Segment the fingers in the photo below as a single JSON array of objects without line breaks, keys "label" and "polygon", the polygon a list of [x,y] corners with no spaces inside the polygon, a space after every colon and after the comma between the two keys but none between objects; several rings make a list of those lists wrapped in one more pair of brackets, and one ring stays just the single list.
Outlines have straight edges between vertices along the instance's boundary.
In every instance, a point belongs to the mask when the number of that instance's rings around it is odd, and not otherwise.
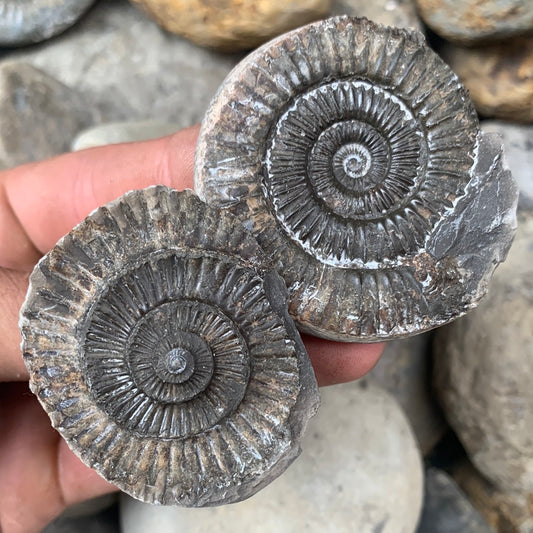
[{"label": "fingers", "polygon": [[60,438],[58,444],[59,445],[57,458],[58,464],[58,478],[62,495],[62,499],[66,506],[72,505],[79,502],[118,490],[115,486],[109,483],[105,480],[95,471],[85,465],[81,461],[69,448],[65,441]]},{"label": "fingers", "polygon": [[301,335],[311,360],[319,386],[324,386],[352,381],[360,378],[370,371],[376,364],[384,349],[385,343],[364,344],[333,342],[306,335]]},{"label": "fingers", "polygon": [[[0,470],[2,474],[0,485],[0,530],[9,533],[36,533],[57,516],[68,505],[116,490],[95,472],[84,465],[68,448],[66,444],[51,426],[46,415],[25,384],[4,384],[0,390],[0,419],[2,423],[2,434],[0,438]],[[304,335],[304,340],[311,356],[319,384],[324,385],[355,379],[370,370],[377,360],[383,348],[383,344],[368,345],[335,343]],[[21,505],[21,502],[31,502],[31,505]]]},{"label": "fingers", "polygon": [[24,229],[12,209],[7,197],[6,190],[1,179],[2,174],[0,171],[0,267],[12,268],[29,271],[37,261],[41,255],[26,234]]},{"label": "fingers", "polygon": [[66,506],[116,489],[100,478],[97,474],[86,467],[68,450],[65,443],[51,426],[47,417],[25,384],[3,384],[0,389],[0,420],[2,420],[2,432],[0,436],[0,470],[2,474],[0,485],[0,531],[7,533],[37,533],[61,512]]},{"label": "fingers", "polygon": [[[159,183],[179,189],[192,187],[194,149],[198,128],[191,128],[159,140],[92,149],[21,167],[0,173],[0,267],[0,328],[0,381],[24,380],[28,377],[21,355],[18,316],[27,288],[27,271],[31,269],[41,254],[47,251],[65,234],[95,208],[116,198],[127,191]],[[0,419],[3,425],[0,440],[0,530],[8,533],[35,533],[61,512],[65,506],[115,489],[77,459],[50,425],[47,417],[25,384],[4,384],[0,390]],[[305,336],[304,340],[321,386],[348,381],[361,377],[373,367],[384,346],[335,343]],[[20,502],[32,502],[30,508]]]},{"label": "fingers", "polygon": [[0,411],[2,423],[2,433],[0,443],[0,469],[2,473],[2,483],[0,483],[0,517],[2,530],[11,533],[29,533],[37,531],[61,510],[61,504],[57,491],[56,469],[52,454],[57,445],[58,437],[43,427],[43,413],[24,384],[4,384],[0,390]]},{"label": "fingers", "polygon": [[28,379],[27,371],[23,362],[20,347],[21,339],[18,324],[19,311],[26,294],[28,282],[28,274],[0,268],[0,381],[18,381]]},{"label": "fingers", "polygon": [[178,189],[191,188],[193,184],[193,160],[198,127],[192,127],[167,137],[151,141],[101,147],[64,155],[50,160],[26,165],[0,173],[0,267],[29,270],[39,255],[46,252],[65,234],[96,208],[118,197],[129,190],[143,188],[155,184],[164,184]]},{"label": "fingers", "polygon": [[[306,335],[302,336],[314,368],[317,380],[321,386],[345,382],[360,378],[372,369],[382,352],[384,344],[365,344],[332,342]],[[28,379],[28,375],[20,351],[21,340],[18,325],[18,313],[26,294],[28,274],[0,268],[0,300],[2,304],[0,308],[0,381],[16,381]]]}]

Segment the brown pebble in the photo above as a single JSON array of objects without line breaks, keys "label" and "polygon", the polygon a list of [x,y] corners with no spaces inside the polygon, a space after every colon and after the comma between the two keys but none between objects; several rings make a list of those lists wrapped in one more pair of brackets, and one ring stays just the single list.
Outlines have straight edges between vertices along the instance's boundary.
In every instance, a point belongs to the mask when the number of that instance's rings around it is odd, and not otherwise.
[{"label": "brown pebble", "polygon": [[202,0],[131,0],[137,4],[164,29],[182,36],[201,46],[209,47],[228,52],[251,49],[279,34],[327,15],[330,9],[331,0],[228,0],[213,2]]},{"label": "brown pebble", "polygon": [[504,39],[533,31],[533,3],[529,0],[463,0],[459,2],[455,0],[415,0],[421,16],[429,27],[443,37],[455,43],[470,45],[491,40]]},{"label": "brown pebble", "polygon": [[468,90],[476,108],[481,115],[512,121],[525,123],[533,122],[533,38],[518,38],[508,42],[471,49],[448,45],[442,50],[442,55],[459,77]]}]

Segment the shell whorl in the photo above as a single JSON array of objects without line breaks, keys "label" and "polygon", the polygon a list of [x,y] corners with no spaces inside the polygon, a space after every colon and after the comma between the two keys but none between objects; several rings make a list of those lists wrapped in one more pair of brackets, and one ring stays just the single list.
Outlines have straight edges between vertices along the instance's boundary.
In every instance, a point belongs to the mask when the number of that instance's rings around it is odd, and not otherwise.
[{"label": "shell whorl", "polygon": [[[426,205],[438,203],[438,193],[442,191],[431,187],[421,191],[428,163],[428,143],[422,126],[402,100],[390,92],[362,80],[325,83],[296,98],[290,108],[281,116],[271,137],[266,156],[264,183],[267,198],[280,225],[289,236],[322,262],[343,267],[363,267],[368,261],[381,261],[416,251],[421,247],[429,223],[420,212]],[[394,217],[402,217],[406,223],[399,227],[398,241],[391,244],[386,225],[394,224]],[[311,229],[297,214],[306,213],[306,218],[313,221]],[[419,222],[416,233],[410,230],[412,218]],[[306,122],[305,136],[302,132],[302,121]]]},{"label": "shell whorl", "polygon": [[195,188],[205,200],[228,208],[238,216],[252,221],[253,231],[268,255],[274,258],[291,294],[290,312],[302,329],[328,338],[372,341],[398,334],[406,335],[435,325],[422,323],[428,304],[418,265],[434,230],[453,212],[457,199],[463,196],[471,178],[479,132],[477,117],[466,92],[455,75],[425,43],[421,34],[377,25],[367,20],[338,17],[309,25],[273,40],[254,52],[231,72],[212,102],[202,125],[195,163]]},{"label": "shell whorl", "polygon": [[95,0],[0,0],[0,46],[18,46],[42,41],[60,33],[64,31],[72,25],[88,10]]},{"label": "shell whorl", "polygon": [[283,471],[299,452],[298,440],[317,404],[316,385],[303,345],[283,306],[287,298],[282,279],[272,271],[253,237],[232,216],[204,204],[190,192],[178,193],[162,186],[132,192],[93,213],[70,233],[39,263],[30,280],[30,289],[21,313],[24,358],[31,375],[31,387],[70,446],[83,460],[124,491],[146,502],[195,506],[229,503],[248,497]]}]

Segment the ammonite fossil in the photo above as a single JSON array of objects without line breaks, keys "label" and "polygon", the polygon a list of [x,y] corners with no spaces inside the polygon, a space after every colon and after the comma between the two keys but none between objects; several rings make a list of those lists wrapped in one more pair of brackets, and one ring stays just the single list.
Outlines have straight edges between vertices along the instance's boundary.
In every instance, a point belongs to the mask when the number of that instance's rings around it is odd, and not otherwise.
[{"label": "ammonite fossil", "polygon": [[287,292],[281,277],[272,269],[252,236],[229,214],[203,204],[191,191],[180,193],[161,186],[129,193],[94,212],[56,245],[39,263],[30,278],[30,288],[21,312],[22,349],[30,375],[30,384],[57,429],[83,461],[126,492],[146,502],[190,506],[204,506],[235,502],[248,497],[279,475],[299,453],[299,441],[308,420],[318,406],[317,386],[307,354],[287,310]]},{"label": "ammonite fossil", "polygon": [[501,143],[480,133],[478,120],[467,94],[455,75],[428,46],[420,33],[380,26],[365,19],[335,17],[285,34],[252,53],[229,74],[206,113],[200,134],[195,163],[195,189],[204,200],[227,208],[248,224],[268,256],[273,258],[290,291],[290,312],[302,330],[331,339],[369,341],[404,336],[432,328],[459,316],[478,301],[496,264],[503,259],[512,239],[517,191],[509,172],[502,167]]},{"label": "ammonite fossil", "polygon": [[0,46],[19,46],[39,42],[61,33],[71,26],[85,13],[95,0],[0,0]]}]

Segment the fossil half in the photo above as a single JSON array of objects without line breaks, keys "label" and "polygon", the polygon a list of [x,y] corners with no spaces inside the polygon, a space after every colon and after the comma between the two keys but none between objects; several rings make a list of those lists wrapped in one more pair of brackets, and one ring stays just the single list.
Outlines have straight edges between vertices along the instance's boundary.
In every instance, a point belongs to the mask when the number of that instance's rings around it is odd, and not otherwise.
[{"label": "fossil half", "polygon": [[290,291],[290,312],[302,330],[330,339],[368,342],[413,334],[448,322],[471,309],[485,292],[486,284],[497,263],[503,259],[514,235],[517,188],[502,162],[501,144],[496,138],[480,134],[476,112],[456,76],[425,43],[422,34],[378,25],[364,19],[336,17],[287,33],[253,52],[229,74],[210,106],[202,125],[195,160],[195,189],[205,201],[227,208],[248,224],[268,256],[273,258]]},{"label": "fossil half", "polygon": [[22,350],[29,371],[31,388],[70,447],[87,464],[128,494],[149,503],[204,506],[240,501],[256,492],[284,471],[300,451],[299,442],[308,420],[318,406],[317,386],[310,363],[298,333],[287,312],[287,293],[282,279],[270,266],[253,237],[229,214],[208,206],[190,192],[179,193],[160,186],[130,193],[92,213],[39,262],[30,279],[30,288],[21,312]]},{"label": "fossil half", "polygon": [[0,0],[0,46],[19,46],[43,41],[64,31],[75,23],[89,8],[96,0]]}]

